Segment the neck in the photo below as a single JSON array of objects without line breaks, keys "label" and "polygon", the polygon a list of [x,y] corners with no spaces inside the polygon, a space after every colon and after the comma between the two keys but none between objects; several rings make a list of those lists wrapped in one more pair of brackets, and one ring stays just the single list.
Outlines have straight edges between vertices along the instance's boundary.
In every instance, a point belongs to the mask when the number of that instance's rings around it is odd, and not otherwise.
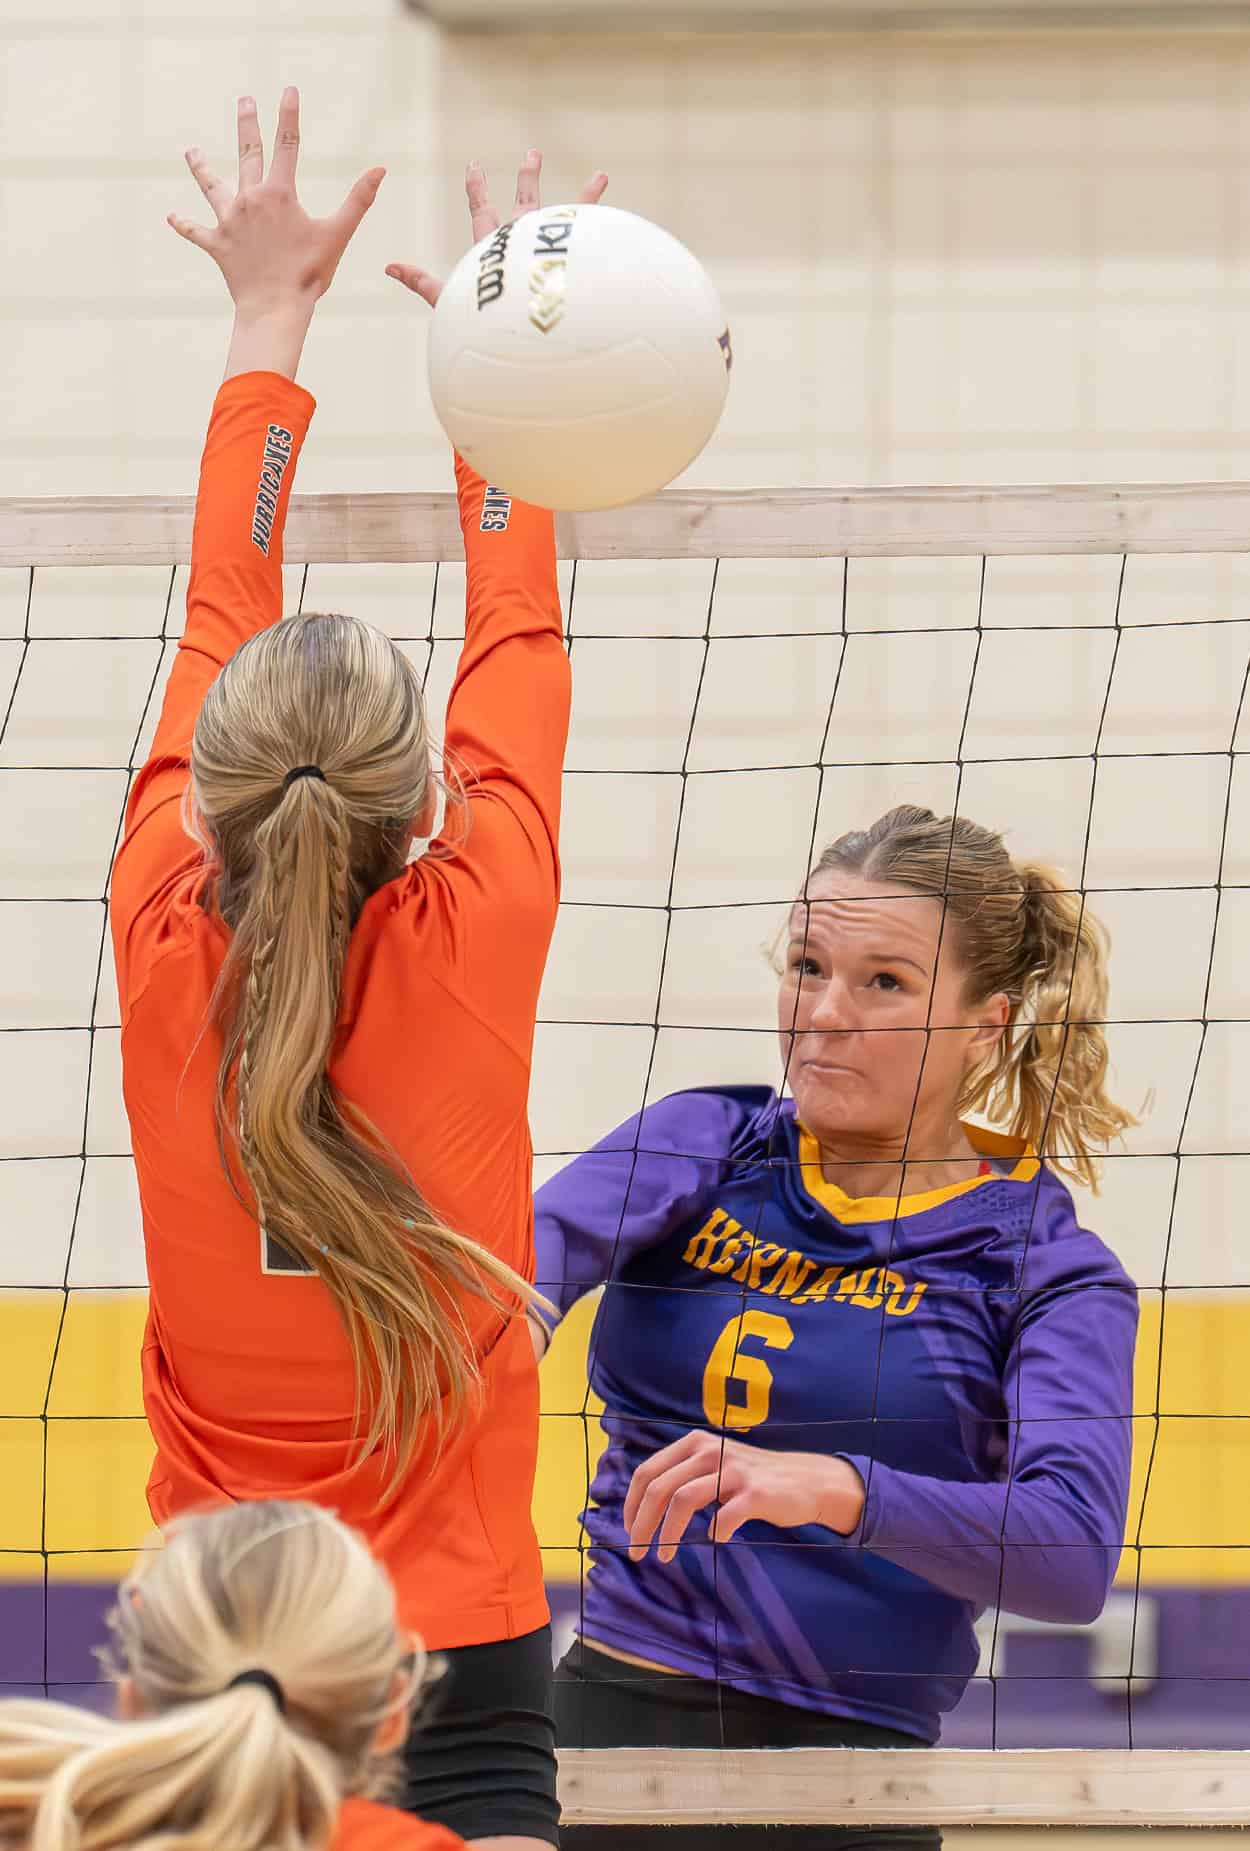
[{"label": "neck", "polygon": [[822,1176],[852,1199],[904,1196],[941,1189],[976,1177],[982,1160],[958,1119],[945,1118],[927,1125],[918,1117],[908,1135],[881,1139],[838,1132],[818,1134]]}]

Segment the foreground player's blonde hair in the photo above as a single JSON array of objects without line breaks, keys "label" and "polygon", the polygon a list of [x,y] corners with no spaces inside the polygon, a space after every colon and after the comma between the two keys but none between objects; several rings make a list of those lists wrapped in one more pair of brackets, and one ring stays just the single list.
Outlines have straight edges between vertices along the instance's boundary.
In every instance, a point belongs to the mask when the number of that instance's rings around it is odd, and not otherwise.
[{"label": "foreground player's blonde hair", "polygon": [[937,817],[931,810],[905,805],[890,811],[864,830],[846,833],[823,851],[808,878],[834,870],[893,884],[944,901],[944,931],[952,933],[966,971],[965,996],[975,1004],[1003,992],[1011,1003],[1008,1023],[989,1057],[968,1076],[958,1110],[982,1112],[1045,1156],[1054,1168],[1098,1189],[1098,1153],[1137,1120],[1109,1097],[1106,1088],[1109,936],[1070,881],[1048,864],[1012,860],[1000,835],[963,817]]},{"label": "foreground player's blonde hair", "polygon": [[[116,1721],[55,1702],[0,1701],[0,1842],[30,1851],[97,1851],[178,1846],[180,1851],[310,1851],[329,1843],[344,1796],[385,1792],[391,1765],[374,1750],[379,1729],[412,1706],[425,1680],[425,1659],[397,1629],[392,1587],[360,1538],[329,1513],[304,1504],[270,1502],[231,1506],[185,1520],[170,1529],[165,1547],[123,1583],[110,1624],[113,1641],[105,1666],[127,1690],[135,1720]],[[261,1684],[229,1685],[246,1670],[264,1670],[279,1683],[287,1712]]]},{"label": "foreground player's blonde hair", "polygon": [[[459,1301],[465,1292],[489,1299],[506,1315],[533,1298],[532,1289],[502,1261],[440,1219],[360,1110],[337,1092],[327,1077],[350,933],[370,895],[400,874],[433,784],[423,693],[414,667],[389,638],[363,621],[341,615],[304,615],[272,626],[244,643],[211,684],[197,720],[192,749],[193,823],[209,854],[209,894],[233,934],[214,1002],[223,1041],[217,1092],[217,1135],[228,1177],[239,1188],[232,1158],[236,1152],[266,1232],[325,1282],[339,1310],[355,1358],[358,1402],[370,1411],[361,1457],[381,1445],[398,1473],[411,1457],[422,1427],[438,1439],[462,1417],[480,1377]],[[436,1054],[416,1042],[394,1047],[394,1082]],[[289,771],[315,765],[322,774],[284,782]]]}]

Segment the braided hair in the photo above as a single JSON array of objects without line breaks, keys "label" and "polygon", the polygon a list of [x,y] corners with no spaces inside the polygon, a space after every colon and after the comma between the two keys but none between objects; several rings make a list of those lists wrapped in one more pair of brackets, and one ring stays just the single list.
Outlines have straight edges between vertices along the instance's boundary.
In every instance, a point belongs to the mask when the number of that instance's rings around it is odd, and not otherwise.
[{"label": "braided hair", "polygon": [[461,1306],[465,1293],[487,1299],[504,1317],[534,1300],[533,1288],[481,1245],[445,1224],[360,1110],[334,1088],[327,1070],[337,1025],[341,984],[352,929],[369,895],[403,871],[415,821],[428,805],[432,776],[422,690],[414,666],[385,634],[350,616],[313,614],[278,623],[247,641],[213,682],[198,716],[192,750],[194,825],[209,853],[203,902],[215,908],[233,932],[213,1003],[222,1042],[215,1110],[219,1148],[230,1184],[280,1246],[320,1276],[335,1300],[354,1354],[358,1407],[369,1412],[361,1457],[383,1447],[400,1473],[414,1452],[418,1431],[430,1430],[437,1444],[464,1414],[478,1385],[478,1367]]}]

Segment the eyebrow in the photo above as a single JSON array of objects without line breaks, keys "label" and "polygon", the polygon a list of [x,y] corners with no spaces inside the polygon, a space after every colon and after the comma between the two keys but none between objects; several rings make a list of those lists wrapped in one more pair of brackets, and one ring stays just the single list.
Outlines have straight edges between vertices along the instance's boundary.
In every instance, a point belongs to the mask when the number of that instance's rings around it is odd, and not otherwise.
[{"label": "eyebrow", "polygon": [[[866,960],[889,964],[905,964],[914,969],[923,979],[928,980],[931,974],[929,967],[906,955],[899,952],[879,949],[871,949],[862,954]],[[789,931],[789,945],[801,944],[805,946],[810,943],[810,933],[805,929],[801,930],[792,925]]]},{"label": "eyebrow", "polygon": [[917,971],[919,975],[927,979],[930,974],[928,967],[901,953],[878,950],[873,950],[864,955],[871,961],[878,961],[884,963],[906,964]]}]

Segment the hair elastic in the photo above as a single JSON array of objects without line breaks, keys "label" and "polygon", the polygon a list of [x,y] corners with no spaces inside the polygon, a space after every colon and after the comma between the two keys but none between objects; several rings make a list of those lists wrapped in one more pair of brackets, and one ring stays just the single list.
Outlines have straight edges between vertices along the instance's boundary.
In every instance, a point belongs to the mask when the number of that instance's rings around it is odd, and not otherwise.
[{"label": "hair elastic", "polygon": [[279,1713],[285,1717],[287,1707],[285,1694],[282,1686],[276,1677],[261,1668],[249,1668],[239,1673],[231,1679],[225,1688],[229,1690],[246,1685],[255,1685],[268,1691]]},{"label": "hair elastic", "polygon": [[318,765],[310,764],[296,767],[287,772],[282,782],[282,790],[284,794],[294,782],[300,779],[310,777],[322,781],[326,781],[324,772]]}]

